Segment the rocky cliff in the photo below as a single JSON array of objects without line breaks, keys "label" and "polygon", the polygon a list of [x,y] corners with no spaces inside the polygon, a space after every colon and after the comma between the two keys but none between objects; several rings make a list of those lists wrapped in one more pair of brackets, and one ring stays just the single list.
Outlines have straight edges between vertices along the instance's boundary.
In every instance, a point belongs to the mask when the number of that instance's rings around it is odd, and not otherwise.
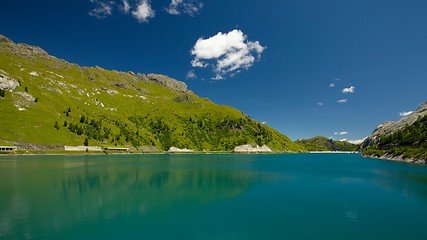
[{"label": "rocky cliff", "polygon": [[419,164],[427,164],[427,102],[424,102],[417,110],[407,117],[405,117],[395,122],[386,122],[377,127],[374,131],[371,136],[366,139],[361,145],[361,150],[365,157],[372,157],[390,160],[401,161]]},{"label": "rocky cliff", "polygon": [[420,117],[427,115],[427,101],[424,102],[424,103],[420,105],[418,109],[408,116],[404,117],[397,121],[387,121],[380,124],[372,133],[369,137],[365,139],[363,143],[361,144],[361,148],[365,148],[373,145],[378,143],[380,141],[381,137],[390,135],[390,134],[402,129],[407,126],[413,124]]}]

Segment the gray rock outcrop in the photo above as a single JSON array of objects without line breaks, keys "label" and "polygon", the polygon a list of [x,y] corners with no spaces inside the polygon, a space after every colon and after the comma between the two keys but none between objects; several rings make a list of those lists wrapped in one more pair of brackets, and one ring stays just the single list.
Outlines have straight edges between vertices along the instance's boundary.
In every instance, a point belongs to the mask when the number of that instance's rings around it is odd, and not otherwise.
[{"label": "gray rock outcrop", "polygon": [[20,86],[19,82],[7,76],[6,76],[0,72],[0,89],[3,90],[13,90],[17,87]]},{"label": "gray rock outcrop", "polygon": [[412,125],[418,118],[427,115],[427,101],[425,101],[417,110],[408,116],[404,117],[399,120],[394,122],[392,121],[387,121],[380,124],[372,133],[361,145],[361,149],[378,143],[381,137],[382,136],[386,136],[392,133],[402,129],[406,126],[408,125]]},{"label": "gray rock outcrop", "polygon": [[148,79],[153,81],[168,88],[178,92],[187,92],[187,85],[183,82],[169,77],[165,75],[157,74],[150,74],[146,75]]},{"label": "gray rock outcrop", "polygon": [[12,43],[14,42],[10,39],[2,35],[0,35],[0,43]]}]

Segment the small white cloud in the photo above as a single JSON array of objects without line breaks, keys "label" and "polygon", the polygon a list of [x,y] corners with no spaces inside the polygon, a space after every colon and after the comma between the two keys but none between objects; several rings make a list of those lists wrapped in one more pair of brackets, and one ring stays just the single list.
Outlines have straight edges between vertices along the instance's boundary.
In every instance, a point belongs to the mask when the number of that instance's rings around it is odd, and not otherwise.
[{"label": "small white cloud", "polygon": [[187,74],[186,78],[189,79],[196,79],[197,77],[197,76],[194,71],[195,70],[190,70]]},{"label": "small white cloud", "polygon": [[330,82],[329,87],[335,87],[335,83],[331,83]]},{"label": "small white cloud", "polygon": [[352,87],[342,89],[342,93],[354,93],[355,87],[354,86],[350,86]]},{"label": "small white cloud", "polygon": [[345,138],[341,139],[337,141],[349,141]]},{"label": "small white cloud", "polygon": [[143,23],[145,23],[149,21],[149,19],[154,17],[155,16],[155,12],[152,8],[149,0],[140,0],[136,7],[136,10],[132,11],[132,16],[138,20],[138,22]]},{"label": "small white cloud", "polygon": [[338,135],[345,135],[349,134],[349,132],[343,131],[339,132],[336,132],[333,134]]},{"label": "small white cloud", "polygon": [[323,102],[318,102],[317,105],[319,106],[323,106],[324,105]]},{"label": "small white cloud", "polygon": [[345,99],[341,99],[341,100],[336,101],[339,103],[345,103],[349,100]]},{"label": "small white cloud", "polygon": [[91,0],[89,1],[93,3],[96,5],[94,9],[92,9],[89,13],[89,15],[97,18],[100,19],[106,18],[108,16],[112,15],[112,14],[114,3],[113,1],[103,1],[95,0]]},{"label": "small white cloud", "polygon": [[264,121],[261,123],[264,124],[264,125],[268,123]]},{"label": "small white cloud", "polygon": [[194,67],[197,67],[204,68],[208,66],[208,64],[206,63],[204,63],[198,59],[194,59],[191,61],[191,65]]},{"label": "small white cloud", "polygon": [[362,139],[349,140],[347,141],[353,144],[361,144],[366,138],[366,137]]},{"label": "small white cloud", "polygon": [[403,111],[405,112],[401,112],[398,114],[402,117],[406,117],[412,114],[414,112],[412,111]]},{"label": "small white cloud", "polygon": [[210,65],[212,66],[216,75],[213,80],[223,79],[226,74],[234,75],[243,69],[247,69],[251,67],[257,58],[259,58],[265,49],[258,41],[248,41],[246,35],[240,30],[235,29],[227,33],[218,32],[215,36],[205,39],[199,38],[190,53],[195,56],[191,63],[193,67],[206,67]]},{"label": "small white cloud", "polygon": [[201,1],[197,0],[172,0],[169,5],[165,10],[170,14],[175,15],[180,15],[182,11],[183,12],[191,16],[195,16],[194,15],[199,13],[203,7],[203,3]]},{"label": "small white cloud", "polygon": [[216,74],[216,76],[211,78],[211,80],[222,80],[225,78],[221,76],[222,75]]},{"label": "small white cloud", "polygon": [[127,0],[123,0],[122,5],[122,9],[123,13],[128,14],[130,12],[131,8],[131,7],[128,1]]}]

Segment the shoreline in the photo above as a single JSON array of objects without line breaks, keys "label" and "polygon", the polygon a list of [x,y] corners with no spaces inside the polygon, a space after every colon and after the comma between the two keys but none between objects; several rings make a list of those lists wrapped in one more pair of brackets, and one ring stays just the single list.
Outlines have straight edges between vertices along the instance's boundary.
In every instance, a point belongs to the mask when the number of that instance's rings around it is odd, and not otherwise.
[{"label": "shoreline", "polygon": [[36,151],[28,151],[24,153],[5,152],[0,154],[0,158],[10,156],[87,156],[110,155],[163,155],[161,154],[168,155],[166,154],[175,155],[193,155],[198,154],[203,155],[218,154],[235,154],[244,155],[261,154],[265,155],[286,154],[360,154],[359,152],[347,151],[323,151],[301,152],[244,152],[222,151],[205,151],[183,152],[170,152],[166,151],[160,152],[84,152],[80,152],[72,151],[68,152],[60,151],[57,152],[53,151],[46,152]]},{"label": "shoreline", "polygon": [[360,152],[354,151],[310,151],[307,153],[314,154],[360,154]]},{"label": "shoreline", "polygon": [[390,161],[406,163],[420,165],[427,165],[427,159],[423,159],[407,158],[403,157],[403,155],[401,156],[394,156],[390,154],[385,154],[381,156],[370,155],[362,154],[362,158],[370,158],[383,160]]}]

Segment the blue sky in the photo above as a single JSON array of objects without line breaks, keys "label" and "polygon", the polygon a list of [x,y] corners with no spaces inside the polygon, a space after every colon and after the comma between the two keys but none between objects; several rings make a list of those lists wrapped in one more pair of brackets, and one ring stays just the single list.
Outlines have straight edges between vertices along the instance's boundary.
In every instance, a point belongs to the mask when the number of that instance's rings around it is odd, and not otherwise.
[{"label": "blue sky", "polygon": [[84,66],[100,66],[107,69],[145,73],[162,73],[186,82],[191,90],[218,103],[233,106],[259,121],[264,122],[295,140],[320,135],[337,139],[360,139],[369,135],[378,124],[386,120],[398,120],[401,113],[415,110],[427,97],[427,0],[398,1],[394,0],[266,0],[262,1],[208,0],[83,0],[65,1],[51,0],[29,1],[3,1],[0,5],[0,33],[16,41],[40,46],[53,55]]}]

